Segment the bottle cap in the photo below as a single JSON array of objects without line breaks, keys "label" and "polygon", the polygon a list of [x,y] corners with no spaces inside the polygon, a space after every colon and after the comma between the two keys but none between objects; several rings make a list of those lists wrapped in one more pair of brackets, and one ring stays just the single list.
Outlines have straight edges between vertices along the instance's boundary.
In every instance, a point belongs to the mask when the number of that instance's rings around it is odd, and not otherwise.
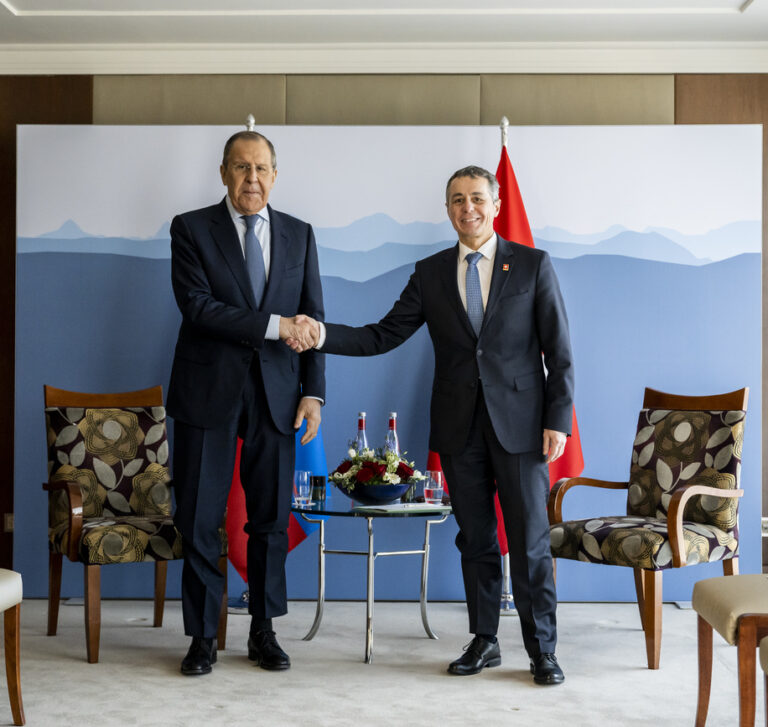
[{"label": "bottle cap", "polygon": [[366,417],[366,412],[362,411],[358,413],[358,417]]},{"label": "bottle cap", "polygon": [[389,414],[389,418],[397,418],[397,413],[395,412],[390,412]]}]

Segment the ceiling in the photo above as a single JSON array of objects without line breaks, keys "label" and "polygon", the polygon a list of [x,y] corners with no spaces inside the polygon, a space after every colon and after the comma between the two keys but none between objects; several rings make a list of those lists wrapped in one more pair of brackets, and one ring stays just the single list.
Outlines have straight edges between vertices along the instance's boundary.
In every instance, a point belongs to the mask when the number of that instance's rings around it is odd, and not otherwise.
[{"label": "ceiling", "polygon": [[681,70],[678,66],[695,61],[701,71],[768,71],[768,0],[477,0],[470,5],[466,0],[259,0],[0,0],[0,73],[19,72],[97,72],[113,71],[122,66],[141,72],[159,72],[164,64],[170,72],[234,72],[253,72],[253,64],[267,65],[261,72],[326,71],[329,64],[345,67],[347,72],[373,71],[528,72],[606,70],[603,65],[620,61],[618,71],[627,71],[627,62],[650,72]]}]

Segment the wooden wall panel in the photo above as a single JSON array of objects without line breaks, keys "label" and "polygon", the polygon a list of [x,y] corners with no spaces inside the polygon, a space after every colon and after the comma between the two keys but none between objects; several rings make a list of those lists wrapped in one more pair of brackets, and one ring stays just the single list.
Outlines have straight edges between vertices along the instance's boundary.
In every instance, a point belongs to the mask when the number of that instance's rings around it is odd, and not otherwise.
[{"label": "wooden wall panel", "polygon": [[[675,110],[676,123],[687,124],[713,123],[718,124],[763,124],[763,143],[762,208],[763,230],[762,259],[762,322],[762,357],[763,363],[762,386],[762,422],[763,442],[768,431],[768,399],[766,362],[768,358],[768,297],[766,293],[766,283],[768,279],[768,178],[768,74],[723,74],[719,75],[680,75],[676,77]],[[762,474],[763,516],[768,516],[768,445],[764,444],[762,450]],[[763,538],[763,570],[768,564],[768,538]]]},{"label": "wooden wall panel", "polygon": [[320,124],[417,125],[421,124],[450,125],[471,125],[479,123],[480,92],[480,76],[412,75],[405,76],[383,75],[298,75],[287,77],[287,93],[286,124]]},{"label": "wooden wall panel", "polygon": [[285,75],[169,75],[143,76],[97,76],[94,80],[93,123],[98,124],[123,124],[232,125],[244,124],[248,115],[253,113],[257,124],[285,124]]},{"label": "wooden wall panel", "polygon": [[480,124],[498,124],[502,116],[506,116],[512,125],[674,124],[674,77],[670,75],[539,75],[528,74],[509,75],[482,75]]},{"label": "wooden wall panel", "polygon": [[[0,417],[6,425],[0,436],[0,514],[13,512],[13,491],[14,475],[13,456],[14,388],[15,283],[16,145],[16,124],[89,124],[92,118],[92,78],[88,76],[37,77],[33,76],[0,76],[0,310],[6,311],[0,318]],[[0,567],[10,568],[12,564],[12,536],[4,532],[0,519]],[[29,482],[28,487],[39,488],[42,483]],[[40,437],[45,436],[41,428]]]}]

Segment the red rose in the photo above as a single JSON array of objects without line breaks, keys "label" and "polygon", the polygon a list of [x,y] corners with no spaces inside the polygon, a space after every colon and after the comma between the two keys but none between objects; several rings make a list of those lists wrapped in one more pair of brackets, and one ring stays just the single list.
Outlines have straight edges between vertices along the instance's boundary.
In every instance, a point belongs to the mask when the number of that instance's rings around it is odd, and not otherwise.
[{"label": "red rose", "polygon": [[369,468],[362,467],[357,473],[355,477],[356,477],[357,482],[363,484],[371,480],[374,476],[374,472]]},{"label": "red rose", "polygon": [[363,463],[362,467],[372,472],[374,476],[379,476],[383,475],[386,471],[386,465],[382,464],[372,461],[367,461]]},{"label": "red rose", "polygon": [[346,473],[352,466],[352,462],[348,460],[344,460],[336,469],[336,473],[342,474],[342,475]]},{"label": "red rose", "polygon": [[414,471],[412,468],[403,462],[400,462],[397,468],[396,473],[401,479],[409,479],[413,475]]}]

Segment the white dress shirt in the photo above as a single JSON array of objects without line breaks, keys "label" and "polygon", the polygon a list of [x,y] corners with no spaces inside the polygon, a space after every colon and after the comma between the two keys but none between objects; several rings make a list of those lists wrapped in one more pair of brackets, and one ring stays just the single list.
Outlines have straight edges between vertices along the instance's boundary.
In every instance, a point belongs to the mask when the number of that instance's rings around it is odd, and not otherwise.
[{"label": "white dress shirt", "polygon": [[[271,228],[269,211],[266,206],[256,213],[258,216],[254,229],[256,236],[259,241],[263,255],[265,272],[265,288],[269,278],[271,255]],[[243,254],[245,258],[245,236],[247,228],[243,215],[235,209],[228,195],[226,199],[227,207],[236,229]],[[279,340],[279,324],[280,316],[276,314],[271,314],[264,339]]]}]

